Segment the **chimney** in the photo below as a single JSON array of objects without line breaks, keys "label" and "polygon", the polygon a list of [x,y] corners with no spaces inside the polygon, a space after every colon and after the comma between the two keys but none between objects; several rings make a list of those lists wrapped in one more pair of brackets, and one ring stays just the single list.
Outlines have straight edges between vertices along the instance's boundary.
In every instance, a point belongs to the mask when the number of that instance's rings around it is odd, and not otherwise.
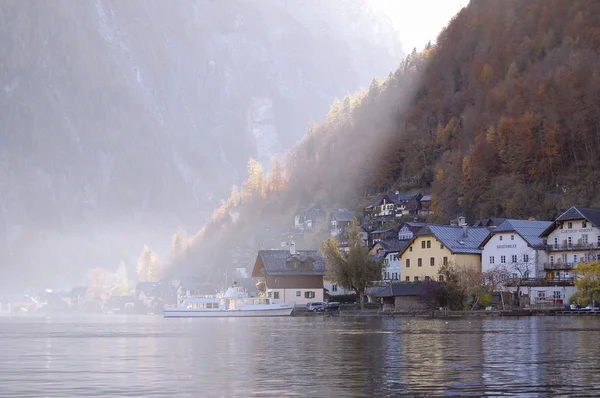
[{"label": "chimney", "polygon": [[463,233],[463,237],[468,237],[468,225],[464,224],[462,225]]},{"label": "chimney", "polygon": [[290,244],[290,255],[296,255],[295,242],[292,241]]}]

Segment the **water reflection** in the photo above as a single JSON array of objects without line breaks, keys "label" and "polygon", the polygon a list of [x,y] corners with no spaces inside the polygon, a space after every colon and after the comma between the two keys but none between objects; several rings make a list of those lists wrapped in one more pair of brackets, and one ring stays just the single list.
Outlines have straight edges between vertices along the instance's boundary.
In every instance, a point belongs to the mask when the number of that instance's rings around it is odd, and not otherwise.
[{"label": "water reflection", "polygon": [[553,395],[592,396],[600,394],[598,376],[600,352],[596,332],[600,324],[600,319],[583,317],[498,318],[447,320],[408,318],[369,318],[319,317],[279,319],[166,319],[150,316],[132,317],[106,316],[102,317],[49,319],[29,317],[0,319],[0,395],[16,397],[119,396],[187,396],[191,397],[306,396],[332,397],[347,396],[422,396],[443,395],[472,396],[508,394],[537,397]]}]

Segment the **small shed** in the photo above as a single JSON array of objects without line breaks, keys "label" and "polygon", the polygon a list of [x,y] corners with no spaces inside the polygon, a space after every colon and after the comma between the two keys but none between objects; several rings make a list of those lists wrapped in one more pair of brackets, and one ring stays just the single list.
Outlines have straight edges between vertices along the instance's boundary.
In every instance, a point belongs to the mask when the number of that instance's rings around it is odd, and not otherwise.
[{"label": "small shed", "polygon": [[412,283],[400,282],[398,283],[391,283],[374,287],[368,289],[367,294],[374,298],[381,299],[383,305],[382,310],[399,312],[406,311],[421,311],[426,309],[426,304],[424,299],[427,292],[428,285],[437,284],[436,282],[418,282]]}]

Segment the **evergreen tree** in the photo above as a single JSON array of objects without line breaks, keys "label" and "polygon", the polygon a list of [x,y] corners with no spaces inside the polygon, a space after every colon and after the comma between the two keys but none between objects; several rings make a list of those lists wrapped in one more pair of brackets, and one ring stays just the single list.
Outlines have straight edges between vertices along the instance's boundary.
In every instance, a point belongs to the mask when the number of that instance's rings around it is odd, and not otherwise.
[{"label": "evergreen tree", "polygon": [[123,260],[120,261],[117,271],[117,279],[115,285],[111,291],[111,296],[124,296],[129,295],[129,291],[128,276],[127,268]]},{"label": "evergreen tree", "polygon": [[285,187],[285,183],[284,170],[280,161],[277,155],[273,158],[271,174],[270,172],[269,179],[270,190],[274,192],[281,191]]},{"label": "evergreen tree", "polygon": [[159,277],[158,272],[158,267],[159,265],[157,257],[153,251],[146,245],[143,249],[138,261],[138,265],[137,269],[138,277],[139,281],[144,282],[157,282]]},{"label": "evergreen tree", "polygon": [[263,170],[262,165],[256,159],[251,158],[248,163],[248,178],[243,184],[243,197],[248,198],[254,196],[258,196],[262,191],[264,185],[264,181]]},{"label": "evergreen tree", "polygon": [[173,236],[171,241],[170,256],[172,260],[178,257],[183,254],[186,249],[187,245],[187,239],[186,235],[184,231],[177,231]]}]

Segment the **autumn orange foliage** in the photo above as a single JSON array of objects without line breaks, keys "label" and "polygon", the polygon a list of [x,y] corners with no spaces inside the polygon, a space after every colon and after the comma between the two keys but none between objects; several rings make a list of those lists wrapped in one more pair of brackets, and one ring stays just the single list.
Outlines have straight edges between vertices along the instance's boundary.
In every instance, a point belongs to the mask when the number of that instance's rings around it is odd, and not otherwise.
[{"label": "autumn orange foliage", "polygon": [[[289,227],[290,217],[297,207],[315,203],[330,206],[336,204],[357,209],[373,195],[392,189],[413,188],[432,193],[437,221],[446,222],[460,213],[471,219],[491,216],[552,218],[559,208],[574,204],[600,206],[600,54],[600,2],[593,0],[472,0],[422,53],[414,51],[401,62],[398,69],[383,80],[374,79],[367,92],[350,95],[334,103],[324,121],[310,125],[306,135],[287,155],[279,172],[266,177],[252,164],[248,181],[218,211],[189,249],[191,259],[200,256],[218,264],[216,253],[225,253],[233,241],[248,248],[258,248],[258,231],[269,226]],[[233,211],[240,214],[235,220],[231,215]],[[260,196],[251,188],[259,186]]]}]

